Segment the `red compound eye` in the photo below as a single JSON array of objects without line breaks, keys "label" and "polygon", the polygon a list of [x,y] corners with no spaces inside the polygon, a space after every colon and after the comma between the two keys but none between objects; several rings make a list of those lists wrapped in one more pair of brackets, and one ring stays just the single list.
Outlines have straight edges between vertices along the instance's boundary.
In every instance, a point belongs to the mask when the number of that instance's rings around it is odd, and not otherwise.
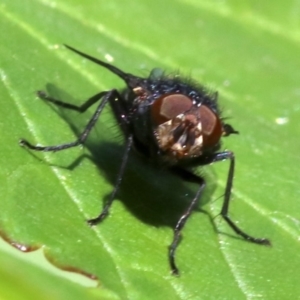
[{"label": "red compound eye", "polygon": [[204,105],[201,105],[199,109],[201,118],[202,131],[203,135],[203,147],[207,148],[215,146],[219,141],[222,135],[222,125],[220,119],[211,109]]},{"label": "red compound eye", "polygon": [[190,110],[193,104],[191,99],[186,96],[182,94],[165,94],[158,99],[154,102],[151,108],[152,117],[154,122],[157,126],[164,123],[189,110]]}]

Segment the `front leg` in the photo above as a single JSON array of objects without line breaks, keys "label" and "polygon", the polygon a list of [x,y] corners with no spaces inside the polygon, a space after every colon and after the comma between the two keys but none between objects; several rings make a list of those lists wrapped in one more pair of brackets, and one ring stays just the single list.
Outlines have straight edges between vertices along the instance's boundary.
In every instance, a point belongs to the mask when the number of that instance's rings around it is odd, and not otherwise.
[{"label": "front leg", "polygon": [[171,271],[173,275],[178,275],[179,271],[176,265],[175,260],[175,253],[181,238],[181,232],[186,222],[197,205],[205,186],[205,182],[203,178],[185,169],[175,167],[170,170],[181,177],[185,180],[190,182],[197,183],[199,186],[195,196],[189,205],[185,213],[181,216],[176,225],[174,229],[174,235],[173,240],[169,248],[169,260]]},{"label": "front leg", "polygon": [[223,218],[227,223],[236,233],[244,238],[244,239],[253,243],[265,245],[269,245],[271,244],[270,240],[269,240],[265,238],[257,238],[250,235],[245,232],[236,225],[231,219],[228,214],[232,188],[233,183],[234,173],[235,162],[234,153],[229,151],[224,151],[215,154],[211,157],[209,163],[221,161],[229,159],[230,160],[230,164],[228,173],[224,199],[221,211],[221,213],[220,213]]}]

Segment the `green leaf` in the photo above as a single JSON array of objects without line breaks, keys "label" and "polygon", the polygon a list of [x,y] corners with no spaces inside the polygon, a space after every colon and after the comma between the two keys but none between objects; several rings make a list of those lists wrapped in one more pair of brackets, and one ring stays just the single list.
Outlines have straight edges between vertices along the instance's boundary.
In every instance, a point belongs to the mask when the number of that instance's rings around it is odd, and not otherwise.
[{"label": "green leaf", "polygon": [[[0,273],[0,277],[1,299],[8,299],[12,300],[19,299],[85,299],[105,299],[109,300],[120,299],[116,296],[103,289],[89,289],[78,284],[62,278],[62,271],[56,273],[56,275],[51,274],[55,270],[50,270],[49,266],[43,264],[42,252],[38,251],[31,254],[27,254],[26,261],[20,259],[21,251],[18,256],[14,251],[6,251],[8,246],[1,243],[0,260],[1,264]],[[82,278],[80,278],[82,283]]]},{"label": "green leaf", "polygon": [[[17,272],[13,265],[13,254],[1,253],[0,295],[10,299],[46,299],[61,299],[68,290],[71,299],[76,292],[81,298],[116,299],[294,299],[299,296],[298,274],[300,265],[299,248],[300,193],[299,188],[299,90],[300,1],[273,1],[272,5],[258,1],[202,1],[191,0],[154,2],[146,1],[56,1],[2,1],[0,5],[1,42],[0,47],[1,108],[0,113],[1,142],[0,171],[0,226],[2,234],[13,244],[30,248],[42,247],[47,259],[60,268],[91,274],[99,279],[99,287],[91,291],[45,271],[44,267],[16,260],[26,271],[26,275]],[[198,188],[161,171],[154,171],[132,156],[119,193],[108,218],[100,225],[90,229],[85,220],[96,216],[113,188],[123,151],[121,134],[109,108],[105,110],[85,147],[54,153],[33,153],[18,146],[19,137],[44,146],[73,141],[92,115],[93,109],[81,115],[49,106],[35,96],[35,90],[46,90],[53,96],[78,105],[99,91],[122,87],[122,82],[113,75],[65,49],[63,42],[101,59],[113,59],[113,64],[130,73],[145,76],[156,67],[189,75],[214,90],[218,90],[223,114],[241,134],[224,139],[223,147],[235,151],[236,169],[230,216],[250,235],[270,238],[273,247],[253,245],[238,238],[219,217],[212,220],[220,232],[216,233],[209,217],[199,211],[195,212],[186,224],[176,258],[181,277],[170,276],[166,250],[173,238],[172,227]],[[206,192],[200,205],[213,217],[220,212],[229,163],[225,162],[206,167],[203,171],[208,183]],[[63,296],[55,296],[47,292],[58,287]],[[21,282],[23,286],[37,286],[18,290]]]}]

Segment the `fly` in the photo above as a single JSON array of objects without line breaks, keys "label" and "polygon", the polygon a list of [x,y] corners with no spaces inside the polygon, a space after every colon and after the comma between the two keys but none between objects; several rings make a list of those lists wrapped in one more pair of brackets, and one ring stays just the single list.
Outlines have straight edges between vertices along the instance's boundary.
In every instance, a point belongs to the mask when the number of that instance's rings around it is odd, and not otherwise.
[{"label": "fly", "polygon": [[265,245],[270,245],[270,240],[263,238],[257,238],[248,234],[237,226],[231,219],[228,214],[235,167],[235,159],[233,151],[221,151],[221,138],[238,133],[231,125],[227,124],[221,116],[217,101],[217,93],[210,93],[205,87],[190,80],[184,80],[177,75],[173,76],[167,76],[158,69],[154,69],[147,78],[140,77],[124,72],[112,65],[65,45],[68,49],[93,62],[107,69],[123,80],[127,86],[121,91],[114,89],[100,92],[86,100],[80,107],[75,105],[51,98],[43,92],[37,92],[40,98],[56,105],[83,113],[94,104],[98,103],[97,109],[76,141],[52,146],[35,146],[24,139],[20,139],[20,145],[36,151],[59,151],[78,146],[84,143],[98,120],[105,106],[109,104],[124,136],[125,140],[124,152],[114,188],[109,199],[98,216],[87,221],[92,226],[97,225],[107,216],[121,183],[131,149],[133,149],[151,162],[165,167],[186,181],[196,183],[198,187],[197,192],[175,226],[173,240],[169,248],[168,257],[171,270],[174,275],[180,274],[175,262],[175,253],[181,237],[181,232],[186,222],[197,205],[205,186],[205,179],[192,172],[192,168],[225,160],[229,160],[229,168],[223,203],[220,214],[234,232],[249,242]]}]

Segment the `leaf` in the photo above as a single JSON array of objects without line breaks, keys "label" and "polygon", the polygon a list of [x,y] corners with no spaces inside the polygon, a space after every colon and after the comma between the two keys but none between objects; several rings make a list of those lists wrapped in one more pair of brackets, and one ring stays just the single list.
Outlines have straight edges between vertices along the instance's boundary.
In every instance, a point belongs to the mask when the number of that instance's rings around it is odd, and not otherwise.
[{"label": "leaf", "polygon": [[[1,230],[10,240],[29,247],[42,246],[47,258],[62,268],[76,270],[97,276],[100,284],[96,294],[102,300],[106,291],[112,299],[248,299],[262,298],[266,299],[297,298],[300,292],[298,287],[300,210],[298,182],[299,148],[299,19],[300,1],[272,2],[272,6],[256,1],[199,1],[191,0],[155,2],[143,1],[84,1],[28,1],[4,1],[0,3],[1,40],[0,50],[1,142],[0,197],[1,201],[0,224]],[[104,112],[85,147],[54,153],[33,153],[18,147],[17,140],[22,137],[39,144],[50,145],[74,140],[92,115],[93,109],[82,115],[50,107],[34,96],[36,90],[42,89],[63,100],[78,104],[99,91],[122,87],[120,80],[97,66],[82,59],[61,46],[63,42],[101,59],[113,59],[113,64],[130,73],[145,76],[156,66],[170,71],[179,70],[218,91],[224,117],[230,117],[230,122],[241,134],[224,140],[224,148],[234,151],[236,158],[236,170],[230,216],[250,235],[271,238],[272,247],[257,246],[237,238],[220,218],[213,219],[220,233],[216,233],[209,217],[199,211],[195,212],[183,230],[183,238],[177,253],[177,263],[181,273],[179,279],[170,275],[167,257],[167,248],[172,239],[172,226],[196,190],[195,186],[182,183],[179,179],[144,166],[137,158],[131,158],[121,189],[108,217],[103,224],[91,229],[85,223],[86,219],[96,216],[113,188],[116,173],[122,157],[122,138],[109,108]],[[228,163],[224,162],[202,170],[208,180],[208,188],[202,200],[202,207],[214,218],[220,211],[228,167]],[[46,293],[58,279],[35,267],[28,267],[28,282],[39,276],[39,288]],[[14,288],[22,279],[17,275],[10,283],[3,280],[8,269],[1,264],[1,281],[5,290],[17,292]],[[64,288],[73,292],[80,287],[64,282]],[[25,299],[31,297],[31,291],[22,290]]]},{"label": "leaf", "polygon": [[[2,299],[63,299],[99,299],[99,295],[103,299],[118,299],[113,295],[105,294],[105,290],[88,289],[75,283],[72,283],[60,276],[53,276],[48,270],[44,271],[42,266],[37,267],[32,263],[26,262],[22,259],[16,257],[16,256],[1,250],[1,257],[0,255],[1,267],[0,272],[1,280],[0,284],[1,290],[1,295]],[[34,260],[38,257],[35,254]]]}]

